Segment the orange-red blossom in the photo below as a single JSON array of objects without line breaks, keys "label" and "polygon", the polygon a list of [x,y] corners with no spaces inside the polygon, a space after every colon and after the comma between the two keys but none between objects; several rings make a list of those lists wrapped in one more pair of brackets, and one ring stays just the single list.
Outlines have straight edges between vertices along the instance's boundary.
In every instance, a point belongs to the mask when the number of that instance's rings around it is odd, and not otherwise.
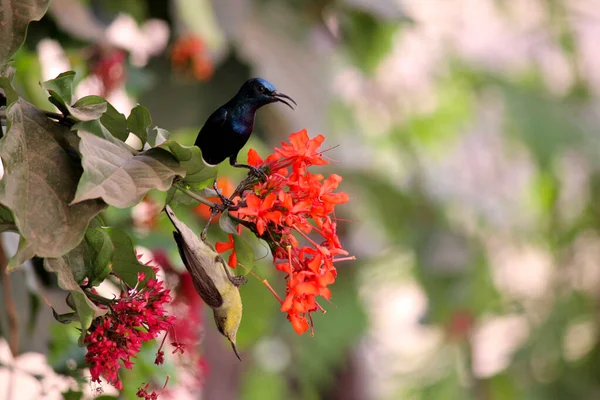
[{"label": "orange-red blossom", "polygon": [[[329,299],[331,295],[328,286],[334,283],[337,273],[334,263],[342,260],[353,259],[353,257],[335,257],[348,255],[341,245],[336,232],[335,205],[346,203],[349,199],[346,193],[335,191],[342,180],[341,176],[334,174],[328,177],[308,171],[308,167],[328,164],[319,148],[325,139],[321,134],[310,140],[305,129],[291,135],[288,143],[284,143],[264,160],[251,148],[248,154],[248,163],[262,170],[267,178],[241,193],[246,205],[238,209],[238,217],[258,236],[270,244],[276,268],[286,274],[286,295],[281,305],[281,311],[286,312],[293,327],[298,334],[304,333],[312,323],[311,312],[323,310],[316,300],[317,295]],[[230,242],[216,247],[224,250],[234,247],[230,237]]]}]

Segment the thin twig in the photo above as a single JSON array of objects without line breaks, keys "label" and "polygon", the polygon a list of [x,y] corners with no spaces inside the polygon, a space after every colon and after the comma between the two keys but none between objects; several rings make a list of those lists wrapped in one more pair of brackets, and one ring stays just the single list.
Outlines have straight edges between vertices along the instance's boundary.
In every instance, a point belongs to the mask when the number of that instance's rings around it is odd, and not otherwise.
[{"label": "thin twig", "polygon": [[182,192],[192,198],[212,208],[216,208],[218,205],[215,203],[211,202],[205,198],[187,189],[184,184],[180,183],[181,182],[177,182],[172,185]]},{"label": "thin twig", "polygon": [[12,293],[12,286],[10,278],[8,277],[7,270],[8,261],[3,247],[1,235],[0,237],[0,280],[2,284],[4,299],[8,322],[9,330],[8,341],[13,357],[17,358],[19,347],[19,334],[18,317]]}]

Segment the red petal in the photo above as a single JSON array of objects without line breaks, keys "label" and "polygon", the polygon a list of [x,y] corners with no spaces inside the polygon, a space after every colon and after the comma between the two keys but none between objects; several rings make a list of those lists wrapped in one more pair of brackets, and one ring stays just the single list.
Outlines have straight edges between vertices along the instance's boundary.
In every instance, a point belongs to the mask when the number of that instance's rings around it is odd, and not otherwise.
[{"label": "red petal", "polygon": [[299,284],[294,287],[294,289],[298,294],[317,295],[319,294],[319,289],[316,283],[314,282],[305,282]]},{"label": "red petal", "polygon": [[292,326],[297,334],[302,334],[307,330],[309,326],[307,321],[306,318],[295,314],[290,314],[290,319]]},{"label": "red petal", "polygon": [[280,311],[283,312],[288,312],[291,308],[293,304],[294,296],[294,295],[290,293],[290,294],[287,295],[284,301],[281,306]]},{"label": "red petal", "polygon": [[251,147],[248,152],[248,164],[255,167],[259,166],[259,165],[263,164],[263,161],[259,154],[253,149]]},{"label": "red petal", "polygon": [[231,254],[228,260],[228,263],[230,267],[235,268],[237,267],[237,256],[235,250],[231,253]]},{"label": "red petal", "polygon": [[234,248],[234,247],[233,243],[229,242],[218,242],[215,244],[215,248],[218,253],[222,253]]}]

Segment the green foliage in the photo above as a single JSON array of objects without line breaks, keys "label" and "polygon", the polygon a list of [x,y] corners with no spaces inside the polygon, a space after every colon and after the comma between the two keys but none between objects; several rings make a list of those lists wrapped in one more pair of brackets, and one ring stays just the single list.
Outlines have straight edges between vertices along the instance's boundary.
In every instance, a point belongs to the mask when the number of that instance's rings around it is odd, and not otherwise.
[{"label": "green foliage", "polygon": [[108,235],[114,249],[111,260],[113,264],[113,272],[123,279],[130,287],[135,287],[137,282],[137,276],[139,272],[145,273],[146,279],[155,278],[155,273],[151,268],[140,263],[136,257],[132,242],[128,235],[124,231],[114,228],[103,228]]},{"label": "green foliage", "polygon": [[394,34],[398,28],[398,23],[390,22],[380,20],[370,13],[360,10],[353,10],[348,12],[347,19],[342,27],[342,31],[344,36],[349,54],[353,62],[367,74],[372,74],[384,56],[388,53],[392,46]]},{"label": "green foliage", "polygon": [[152,120],[149,112],[144,106],[138,105],[132,109],[127,121],[128,130],[138,136],[143,143],[147,142],[148,130],[152,122]]},{"label": "green foliage", "polygon": [[100,117],[100,122],[113,136],[122,141],[125,141],[127,138],[129,133],[127,120],[124,115],[118,112],[111,104],[107,102],[107,109],[105,113]]},{"label": "green foliage", "polygon": [[79,149],[82,155],[84,172],[78,186],[73,205],[89,199],[102,198],[107,204],[122,208],[137,204],[150,189],[166,190],[170,188],[175,176],[184,176],[185,172],[179,165],[176,159],[168,152],[160,148],[153,148],[138,154],[134,154],[129,146],[115,138],[106,131],[105,139],[84,131],[78,131],[81,140]]},{"label": "green foliage", "polygon": [[90,265],[88,278],[90,279],[90,284],[93,286],[100,284],[107,276],[111,270],[110,262],[114,254],[115,248],[109,233],[104,229],[96,227],[90,227],[86,230],[85,240],[88,245],[89,258]]},{"label": "green foliage", "polygon": [[[2,182],[0,193],[0,202],[10,209],[14,215],[16,225],[23,238],[27,240],[26,247],[30,253],[43,257],[58,257],[75,248],[82,239],[89,221],[107,206],[102,201],[96,200],[85,201],[75,205],[70,205],[81,173],[79,168],[73,159],[70,144],[76,139],[73,132],[58,124],[47,119],[44,114],[21,98],[9,104],[7,111],[8,127],[7,135],[0,141],[0,151],[6,174]],[[5,79],[1,84],[3,89],[10,90]]]},{"label": "green foliage", "polygon": [[85,243],[81,243],[78,247],[65,255],[57,258],[44,258],[44,265],[46,269],[57,274],[59,286],[64,290],[70,291],[67,303],[75,310],[82,328],[81,341],[84,337],[94,317],[104,315],[108,311],[101,309],[92,302],[86,295],[76,280],[76,276],[82,279],[81,275],[86,273],[89,263],[86,262],[87,254],[87,249]]},{"label": "green foliage", "polygon": [[237,235],[237,225],[238,225],[231,217],[229,213],[230,212],[224,212],[220,217],[219,221],[219,225],[222,230],[227,233]]},{"label": "green foliage", "polygon": [[57,107],[62,113],[66,117],[70,116],[79,121],[91,121],[96,120],[102,116],[107,109],[107,104],[106,100],[99,96],[87,96],[78,100],[75,104],[71,104],[72,102],[73,82],[75,78],[75,71],[69,71],[60,74],[54,79],[42,83],[42,87],[50,93],[49,101]]},{"label": "green foliage", "polygon": [[238,235],[233,235],[237,259],[238,262],[246,268],[249,269],[253,268],[255,255],[252,247],[242,236]]},{"label": "green foliage", "polygon": [[[300,345],[295,348],[295,373],[308,385],[314,385],[319,388],[325,387],[334,377],[335,367],[339,365],[347,351],[352,347],[363,333],[367,323],[367,316],[356,294],[356,284],[350,270],[346,272],[343,276],[339,276],[335,284],[332,288],[332,305],[327,306],[327,315],[321,315],[316,312],[313,316],[316,328],[314,337],[307,335],[297,339]],[[320,357],[314,357],[316,353]]]},{"label": "green foliage", "polygon": [[[214,181],[217,174],[217,167],[207,167],[202,160],[201,150],[196,146],[184,146],[172,140],[168,140],[160,144],[160,147],[169,150],[179,162],[181,167],[185,169],[185,175],[184,182],[188,184],[193,185],[197,188],[201,188]],[[164,132],[157,132],[157,135],[164,136]]]}]

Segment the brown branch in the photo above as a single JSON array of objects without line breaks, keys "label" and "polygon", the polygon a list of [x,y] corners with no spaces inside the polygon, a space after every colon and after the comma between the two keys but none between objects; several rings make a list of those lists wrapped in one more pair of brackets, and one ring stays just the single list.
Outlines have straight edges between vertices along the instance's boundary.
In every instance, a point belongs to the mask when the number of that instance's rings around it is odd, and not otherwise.
[{"label": "brown branch", "polygon": [[8,319],[9,332],[8,336],[9,346],[14,357],[18,357],[19,345],[19,326],[18,316],[12,293],[12,286],[10,278],[8,277],[7,270],[8,260],[6,256],[1,237],[0,238],[0,281],[2,285],[5,307]]}]

